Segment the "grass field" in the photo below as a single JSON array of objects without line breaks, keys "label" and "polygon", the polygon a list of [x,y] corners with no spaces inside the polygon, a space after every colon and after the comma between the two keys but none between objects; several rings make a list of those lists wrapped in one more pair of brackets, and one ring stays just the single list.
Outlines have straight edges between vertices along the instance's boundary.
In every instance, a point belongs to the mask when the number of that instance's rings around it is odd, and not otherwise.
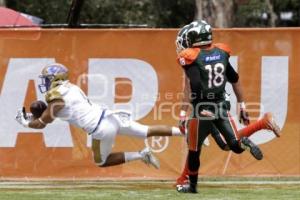
[{"label": "grass field", "polygon": [[221,181],[211,180],[209,181],[201,181],[198,188],[199,194],[179,194],[172,185],[172,182],[158,181],[85,181],[47,181],[39,182],[35,181],[31,182],[0,182],[0,199],[3,200],[75,200],[130,200],[136,199],[143,200],[166,200],[170,199],[174,200],[185,199],[192,200],[196,199],[213,200],[300,200],[300,180],[286,181],[238,181]]}]

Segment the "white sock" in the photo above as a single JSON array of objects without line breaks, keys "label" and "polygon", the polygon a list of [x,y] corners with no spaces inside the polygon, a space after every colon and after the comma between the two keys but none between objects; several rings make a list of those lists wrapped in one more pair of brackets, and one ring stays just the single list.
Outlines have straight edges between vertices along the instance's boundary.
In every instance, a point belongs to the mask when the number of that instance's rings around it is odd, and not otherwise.
[{"label": "white sock", "polygon": [[181,136],[184,135],[180,132],[179,128],[175,127],[172,127],[172,135],[175,136]]},{"label": "white sock", "polygon": [[134,160],[138,160],[142,158],[142,155],[138,152],[124,152],[125,162],[129,162]]}]

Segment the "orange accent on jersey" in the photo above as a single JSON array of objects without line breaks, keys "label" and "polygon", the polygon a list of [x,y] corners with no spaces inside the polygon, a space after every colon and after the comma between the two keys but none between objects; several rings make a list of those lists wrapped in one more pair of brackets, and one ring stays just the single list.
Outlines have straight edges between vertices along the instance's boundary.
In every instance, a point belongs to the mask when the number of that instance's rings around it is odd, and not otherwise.
[{"label": "orange accent on jersey", "polygon": [[231,54],[231,50],[229,46],[227,44],[221,43],[212,44],[214,45],[214,46],[220,49],[225,51],[226,52],[230,55]]},{"label": "orange accent on jersey", "polygon": [[192,118],[194,119],[190,119],[189,123],[189,127],[187,128],[189,128],[188,132],[189,130],[188,137],[188,142],[189,150],[193,151],[197,151],[198,149],[198,134],[199,120],[196,118]]},{"label": "orange accent on jersey", "polygon": [[200,48],[189,48],[187,49],[186,49],[180,52],[177,58],[177,62],[182,66],[188,65],[194,62],[199,54],[200,50]]}]

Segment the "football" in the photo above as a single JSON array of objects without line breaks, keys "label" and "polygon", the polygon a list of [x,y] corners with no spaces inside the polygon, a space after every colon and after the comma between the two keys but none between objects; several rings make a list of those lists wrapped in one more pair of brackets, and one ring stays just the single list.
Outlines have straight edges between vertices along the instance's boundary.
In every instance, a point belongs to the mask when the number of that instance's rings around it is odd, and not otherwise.
[{"label": "football", "polygon": [[32,102],[30,106],[30,111],[35,119],[39,118],[42,114],[47,108],[46,102],[45,104],[43,101],[39,100],[36,101]]}]

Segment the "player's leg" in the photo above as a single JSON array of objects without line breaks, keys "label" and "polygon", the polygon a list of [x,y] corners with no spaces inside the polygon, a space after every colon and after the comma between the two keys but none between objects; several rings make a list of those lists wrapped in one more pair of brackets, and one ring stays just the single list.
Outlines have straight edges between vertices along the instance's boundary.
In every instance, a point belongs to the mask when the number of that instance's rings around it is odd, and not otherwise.
[{"label": "player's leg", "polygon": [[252,155],[258,160],[260,160],[264,157],[261,151],[258,146],[254,144],[251,140],[246,137],[243,137],[239,140],[237,136],[237,132],[233,118],[230,115],[229,111],[225,110],[221,110],[222,114],[219,118],[214,121],[214,123],[217,127],[224,137],[227,143],[230,147],[230,149],[236,153],[241,153],[245,150],[249,150]]},{"label": "player's leg", "polygon": [[255,122],[250,124],[244,128],[238,131],[238,136],[239,138],[244,137],[248,137],[260,130],[265,129],[272,131],[277,137],[280,137],[280,129],[273,117],[272,113],[266,113],[263,118]]},{"label": "player's leg", "polygon": [[117,165],[136,160],[140,160],[147,164],[147,165],[152,164],[154,167],[159,168],[159,162],[153,155],[149,148],[145,148],[138,152],[112,152],[112,146],[115,140],[116,135],[120,128],[118,122],[111,116],[107,116],[109,117],[104,118],[100,126],[96,132],[92,136],[93,140],[92,143],[92,147],[94,158],[95,163],[100,167],[105,167]]},{"label": "player's leg", "polygon": [[198,172],[198,171],[200,167],[200,157],[201,149],[194,151],[195,150],[190,150],[188,151],[187,162],[189,178],[189,184],[180,184],[176,185],[177,189],[178,192],[187,193],[197,193]]},{"label": "player's leg", "polygon": [[201,149],[203,142],[208,135],[210,130],[211,124],[212,126],[211,121],[205,120],[199,120],[195,118],[188,121],[188,133],[187,137],[188,149],[189,149],[187,159],[187,163],[186,165],[188,169],[189,179],[189,184],[187,185],[177,185],[177,190],[178,192],[189,193],[197,193],[198,171],[200,167],[200,157]]},{"label": "player's leg", "polygon": [[112,153],[112,146],[114,142],[118,130],[118,126],[114,119],[111,118],[111,116],[106,116],[102,121],[96,132],[92,134],[92,148],[94,160],[96,164],[100,167],[105,167],[109,166],[118,165],[124,163],[125,161],[124,153],[120,152]]},{"label": "player's leg", "polygon": [[[129,135],[144,138],[146,138],[148,133],[149,127],[136,122],[131,119],[131,114],[127,112],[117,112],[111,115],[111,117],[116,122],[118,129],[117,134],[124,135]],[[160,166],[159,160],[154,156],[150,148],[147,147],[142,150],[138,152],[125,152],[125,162],[128,162],[134,160],[141,159],[144,163],[148,165],[153,165],[157,170]]]},{"label": "player's leg", "polygon": [[150,126],[141,124],[131,119],[130,113],[126,113],[127,115],[124,114],[124,112],[119,112],[121,113],[117,113],[113,114],[114,118],[117,120],[120,125],[120,129],[118,133],[119,134],[130,135],[132,136],[144,138],[156,136],[182,136],[182,135],[178,127],[175,127],[163,125],[152,125]]},{"label": "player's leg", "polygon": [[[102,140],[93,139],[92,142],[92,146],[94,161],[99,167],[104,167],[122,164],[125,163],[125,159],[124,154],[125,153],[121,152],[110,153],[111,147],[108,147],[107,144],[108,144],[106,140]],[[102,148],[102,152],[101,150]]]},{"label": "player's leg", "polygon": [[216,127],[215,125],[212,125],[211,130],[211,132],[210,130],[212,136],[219,147],[220,148],[225,151],[229,151],[230,149],[229,145],[227,144],[225,139]]},{"label": "player's leg", "polygon": [[177,178],[175,183],[174,186],[179,185],[189,184],[188,183],[189,178],[188,175],[189,177],[188,162],[188,156],[187,156],[184,167],[179,177]]},{"label": "player's leg", "polygon": [[139,160],[143,161],[146,165],[152,164],[155,168],[159,168],[159,162],[156,158],[152,156],[151,150],[149,148],[145,148],[142,150],[138,152],[115,152],[109,153],[110,150],[111,152],[111,146],[107,140],[99,140],[93,139],[92,146],[94,158],[95,163],[100,167],[106,167],[123,164],[123,163],[130,162],[135,160]]},{"label": "player's leg", "polygon": [[181,132],[180,132],[179,128],[175,127],[168,126],[164,125],[153,125],[149,126],[141,124],[135,121],[131,121],[129,126],[121,127],[120,134],[125,134],[144,138],[156,136],[182,136]]},{"label": "player's leg", "polygon": [[[230,149],[229,145],[226,142],[226,141],[215,126],[215,125],[212,124],[211,131],[210,130],[212,137],[213,137],[217,144],[221,149],[225,151],[229,151]],[[175,186],[178,185],[182,185],[188,183],[188,160],[186,160],[186,162],[182,171],[180,175],[176,180]],[[208,138],[207,136],[206,140]]]},{"label": "player's leg", "polygon": [[[187,128],[188,132],[187,137],[187,143],[189,147],[191,143],[191,142],[198,139],[198,123],[199,125],[198,119],[194,118],[193,119],[189,119]],[[188,184],[189,182],[189,150],[188,152],[185,164],[183,170],[181,174],[176,180],[175,186],[180,185]],[[194,144],[194,148],[196,148],[195,146]],[[196,144],[196,142],[193,143]]]},{"label": "player's leg", "polygon": [[158,136],[182,136],[182,134],[179,129],[178,127],[174,127],[163,125],[150,125],[147,133],[147,137]]}]

